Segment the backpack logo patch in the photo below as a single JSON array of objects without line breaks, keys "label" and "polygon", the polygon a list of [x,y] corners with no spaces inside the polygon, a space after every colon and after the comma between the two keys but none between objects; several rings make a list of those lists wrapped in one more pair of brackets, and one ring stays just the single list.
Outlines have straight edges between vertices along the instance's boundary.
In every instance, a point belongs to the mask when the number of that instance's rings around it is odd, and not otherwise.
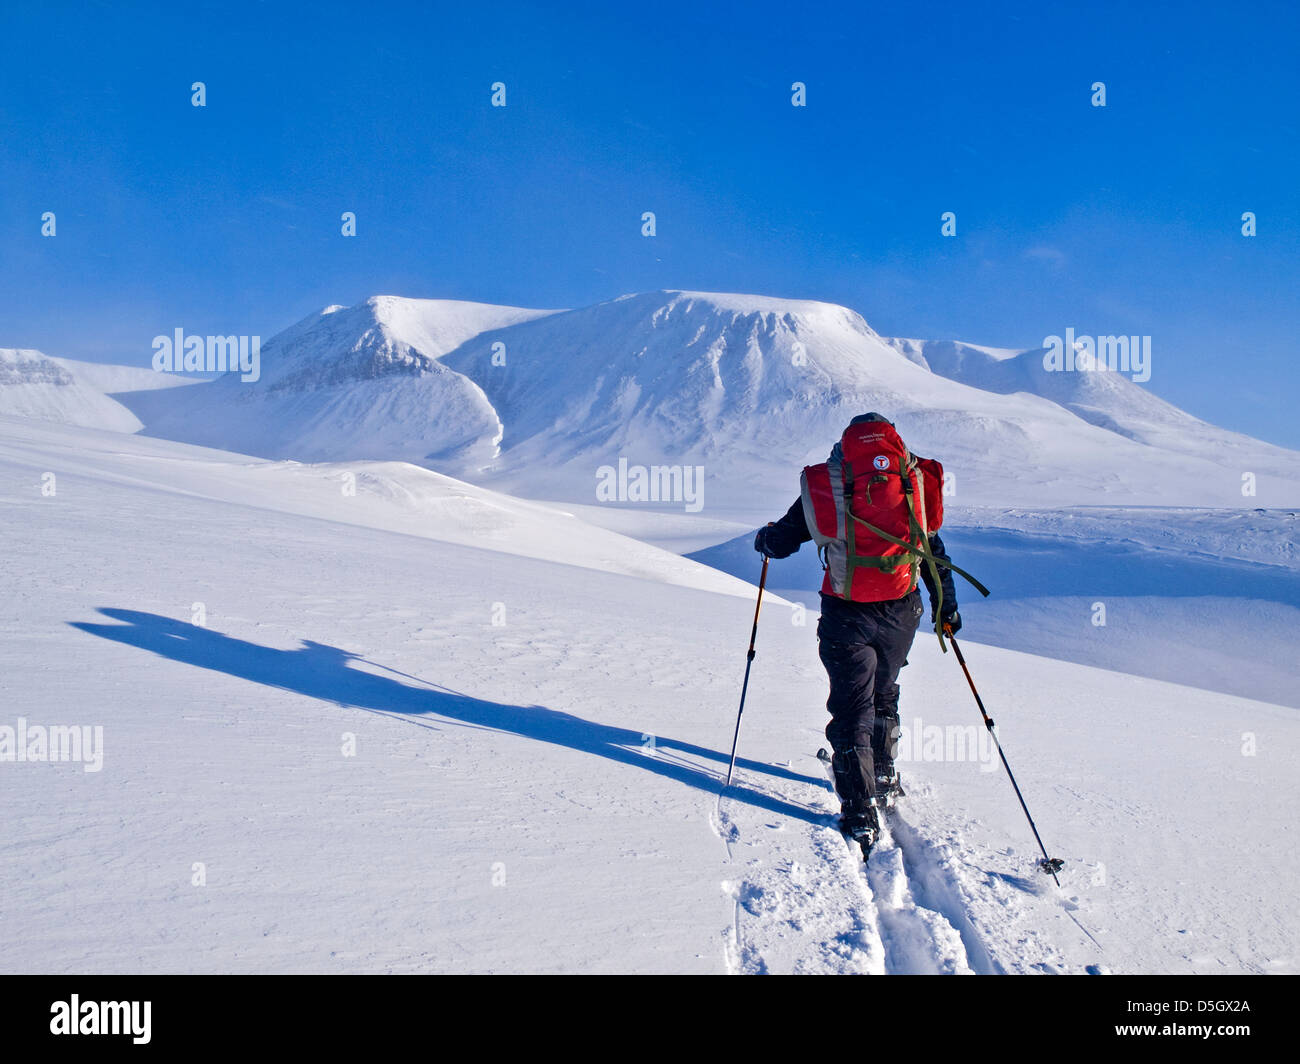
[{"label": "backpack logo patch", "polygon": [[890,462],[889,458],[884,455],[878,455],[874,457],[873,462],[874,467],[878,470],[886,470],[889,468]]}]

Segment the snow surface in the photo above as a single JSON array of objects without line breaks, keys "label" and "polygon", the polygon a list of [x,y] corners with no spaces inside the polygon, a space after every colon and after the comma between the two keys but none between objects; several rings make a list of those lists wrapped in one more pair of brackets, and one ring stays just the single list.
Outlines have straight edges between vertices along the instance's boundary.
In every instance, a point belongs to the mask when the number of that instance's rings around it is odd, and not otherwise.
[{"label": "snow surface", "polygon": [[663,580],[747,598],[751,588],[745,582],[656,547],[585,523],[568,512],[470,485],[420,467],[394,462],[363,462],[304,465],[294,462],[274,462],[152,439],[91,431],[68,432],[44,425],[0,418],[4,452],[9,458],[63,474],[95,477],[107,482],[218,500],[252,510],[268,507],[302,516],[370,527],[574,566]]},{"label": "snow surface", "polygon": [[[1008,783],[989,759],[930,758],[922,741],[901,765],[908,794],[893,832],[864,873],[832,825],[833,801],[817,761],[825,688],[810,616],[775,599],[764,608],[734,787],[721,794],[753,604],[731,579],[647,546],[634,558],[626,540],[596,567],[579,567],[610,542],[584,522],[400,465],[355,463],[357,495],[340,494],[341,467],[272,463],[155,440],[0,417],[0,515],[7,596],[0,622],[4,721],[104,726],[104,764],[0,763],[0,798],[10,817],[0,860],[0,970],[13,971],[1083,972],[1296,972],[1300,919],[1294,863],[1300,720],[1293,709],[970,642],[966,652],[1049,850],[1066,861],[1060,893],[1034,869],[1035,847]],[[921,637],[902,678],[904,723],[922,740],[934,725],[956,738],[979,720],[955,661]],[[1203,544],[1229,541],[1235,529],[1207,511],[1193,518]],[[1007,514],[1011,531],[1038,519]],[[1138,541],[1161,526],[1138,521]],[[1281,516],[1258,521],[1266,539]]]}]

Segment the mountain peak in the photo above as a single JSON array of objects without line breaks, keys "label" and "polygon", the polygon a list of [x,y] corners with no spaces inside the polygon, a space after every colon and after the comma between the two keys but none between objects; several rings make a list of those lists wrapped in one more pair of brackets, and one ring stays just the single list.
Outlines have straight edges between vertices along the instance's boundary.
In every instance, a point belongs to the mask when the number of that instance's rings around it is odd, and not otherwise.
[{"label": "mountain peak", "polygon": [[664,289],[638,293],[628,293],[601,305],[629,304],[634,306],[676,311],[716,313],[737,316],[767,316],[777,319],[786,319],[791,323],[806,321],[828,323],[839,322],[864,331],[872,336],[876,335],[859,313],[844,306],[828,302],[739,293]]}]

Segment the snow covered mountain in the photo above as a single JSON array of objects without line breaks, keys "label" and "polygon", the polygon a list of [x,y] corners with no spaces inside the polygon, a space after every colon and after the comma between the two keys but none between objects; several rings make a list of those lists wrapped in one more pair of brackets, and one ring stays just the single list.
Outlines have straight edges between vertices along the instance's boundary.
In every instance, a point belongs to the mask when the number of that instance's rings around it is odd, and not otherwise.
[{"label": "snow covered mountain", "polygon": [[1045,347],[1023,350],[1002,349],[952,341],[932,341],[890,338],[886,342],[913,362],[945,378],[998,394],[1024,393],[1048,399],[1090,423],[1146,444],[1180,450],[1198,441],[1201,448],[1223,443],[1228,434],[1164,401],[1122,372],[1056,372],[1044,367]]},{"label": "snow covered mountain", "polygon": [[243,385],[233,375],[185,392],[125,397],[150,434],[271,457],[310,460],[401,458],[530,497],[594,502],[598,469],[618,465],[699,467],[710,512],[755,518],[789,495],[799,467],[822,458],[851,416],[873,408],[892,416],[914,451],[940,457],[954,477],[955,501],[971,505],[1145,504],[1241,506],[1243,474],[1256,477],[1258,506],[1300,503],[1300,454],[1202,423],[1115,372],[1048,372],[1038,351],[1010,352],[964,344],[883,339],[852,310],[830,304],[738,295],[654,291],[569,311],[551,312],[442,301],[375,297],[353,308],[328,308],[266,343],[261,381]]},{"label": "snow covered mountain", "polygon": [[[1292,512],[1148,510],[952,511],[952,547],[997,589],[998,603],[967,605],[971,657],[1052,852],[1068,862],[1059,895],[1033,872],[1033,842],[990,750],[982,750],[963,678],[930,638],[917,639],[904,680],[906,804],[864,874],[833,826],[834,801],[810,753],[822,742],[824,683],[811,614],[774,595],[766,609],[735,784],[722,792],[753,589],[738,579],[756,567],[749,532],[694,561],[596,526],[647,521],[665,541],[744,532],[720,517],[523,501],[408,462],[356,458],[359,446],[425,448],[529,489],[584,496],[597,460],[699,455],[719,498],[794,494],[773,464],[821,457],[827,434],[864,405],[890,410],[914,441],[928,431],[964,485],[993,458],[1006,494],[1033,495],[1130,454],[1194,488],[1216,467],[1208,458],[1140,436],[1159,410],[1118,392],[1111,432],[1046,397],[947,377],[1006,371],[912,358],[843,307],[658,293],[560,313],[373,302],[316,316],[266,346],[261,388],[230,380],[149,392],[128,368],[85,372],[87,396],[131,384],[130,402],[193,415],[195,430],[348,456],[306,466],[20,415],[0,418],[1,522],[13,608],[0,622],[0,668],[13,730],[70,725],[103,729],[96,765],[33,764],[0,773],[0,802],[22,812],[3,857],[7,970],[278,971],[1118,972],[1293,971],[1296,905],[1285,834],[1300,740],[1284,665],[1299,603]],[[71,389],[77,367],[24,352],[4,361],[18,388]],[[809,551],[771,576],[768,587],[814,588],[817,564]],[[1233,845],[1205,846],[1204,780],[1225,779],[1215,820]],[[1220,431],[1198,422],[1182,431],[1173,412],[1169,439],[1190,446]],[[1110,471],[1125,493],[1148,484],[1142,466]],[[1260,461],[1289,453],[1237,438]],[[89,931],[68,937],[72,897]],[[367,437],[389,409],[394,436]],[[1264,736],[1257,754],[1242,756],[1244,734]],[[199,861],[213,890],[191,885]]]},{"label": "snow covered mountain", "polygon": [[175,396],[144,394],[126,399],[147,425],[150,434],[267,457],[316,461],[366,459],[422,460],[463,469],[490,460],[502,431],[498,415],[477,384],[440,363],[441,357],[478,334],[542,316],[551,312],[444,300],[420,300],[378,296],[350,308],[331,306],[278,334],[261,347],[261,379],[247,384],[231,373],[198,391]]},{"label": "snow covered mountain", "polygon": [[142,424],[129,409],[109,397],[99,388],[87,383],[65,363],[31,349],[0,349],[0,414],[124,432],[137,432]]},{"label": "snow covered mountain", "polygon": [[111,397],[111,393],[140,389],[166,389],[193,383],[193,379],[135,367],[105,365],[49,356],[33,349],[0,349],[0,415],[20,417],[127,433],[137,432],[142,426],[140,420],[124,405]]},{"label": "snow covered mountain", "polygon": [[[633,463],[677,462],[702,464],[712,500],[725,508],[745,509],[766,496],[774,474],[821,460],[850,417],[872,408],[888,413],[917,452],[943,457],[961,502],[976,503],[1154,502],[1241,505],[1241,473],[1254,471],[1273,503],[1300,499],[1300,455],[1211,426],[1178,410],[1117,372],[1055,373],[1044,370],[1040,351],[1002,357],[964,345],[921,344],[912,352],[882,338],[854,311],[824,303],[668,291],[632,296],[534,321],[465,344],[442,361],[480,384],[505,425],[500,457],[488,472],[513,490],[573,497],[592,479],[592,469],[625,456]],[[490,345],[502,341],[512,354],[506,367],[492,366]],[[950,349],[984,355],[978,367],[974,358],[943,357]],[[791,494],[783,481],[777,495]]]}]

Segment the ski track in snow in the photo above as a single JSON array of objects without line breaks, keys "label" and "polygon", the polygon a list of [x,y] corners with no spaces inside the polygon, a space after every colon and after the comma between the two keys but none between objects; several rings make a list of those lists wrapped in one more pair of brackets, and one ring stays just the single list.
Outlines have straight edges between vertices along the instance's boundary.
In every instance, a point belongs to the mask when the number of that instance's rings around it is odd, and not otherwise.
[{"label": "ski track in snow", "polygon": [[958,943],[952,945],[954,963],[964,965],[965,970],[980,974],[999,974],[1004,970],[990,957],[981,937],[968,916],[965,903],[951,873],[929,855],[930,846],[907,822],[901,812],[895,811],[890,814],[890,835],[895,847],[901,878],[905,879],[920,911],[934,914],[936,921],[941,921],[945,940],[949,931],[957,935]]},{"label": "ski track in snow", "polygon": [[[734,903],[734,923],[724,934],[725,969],[731,974],[1001,974],[1011,972],[1049,974],[1105,969],[1096,962],[1097,941],[1072,912],[1078,907],[1041,881],[981,870],[984,862],[959,859],[970,848],[928,784],[909,781],[909,796],[888,815],[888,825],[865,865],[856,844],[844,838],[835,825],[835,799],[826,786],[797,785],[775,790],[786,802],[811,803],[825,812],[824,820],[791,830],[790,825],[752,820],[721,791],[709,824],[726,847],[728,862],[742,866],[721,887]],[[1079,931],[1080,955],[1074,963],[1032,929],[1023,929],[1025,914],[1056,902]],[[750,786],[738,773],[736,785]],[[788,855],[802,849],[804,860]],[[818,863],[805,863],[810,852]]]},{"label": "ski track in snow", "polygon": [[[715,828],[728,846],[729,860],[738,865],[739,876],[722,881],[722,888],[734,901],[734,922],[724,935],[725,969],[732,974],[883,974],[887,971],[878,913],[835,829],[811,823],[797,833],[779,821],[770,820],[752,826],[752,838],[724,811],[729,801],[725,793],[719,795]],[[799,797],[806,798],[816,790],[803,783]],[[747,850],[765,852],[764,856],[751,855]]]},{"label": "ski track in snow", "polygon": [[[980,974],[1024,973],[1055,974],[1084,971],[1088,961],[1097,959],[1097,942],[1071,911],[1078,907],[1036,870],[1014,875],[1002,870],[1010,857],[1012,866],[1020,870],[1028,856],[1007,852],[988,855],[972,845],[956,815],[941,808],[941,799],[931,785],[910,781],[908,799],[890,815],[892,832],[917,903],[941,915],[959,935],[971,970]],[[1033,928],[1024,929],[1025,916],[1056,904],[1082,934],[1065,933],[1048,942]],[[1061,942],[1071,943],[1070,958],[1058,947]],[[1077,863],[1066,874],[1079,874]]]},{"label": "ski track in snow", "polygon": [[873,850],[865,872],[874,899],[881,912],[887,952],[886,967],[889,974],[972,974],[962,938],[944,914],[921,904],[909,878],[903,852],[887,827]]},{"label": "ski track in snow", "polygon": [[[904,851],[886,831],[865,869],[856,845],[843,838],[834,823],[834,801],[825,788],[801,784],[800,792],[780,795],[788,801],[814,801],[826,814],[823,822],[808,824],[791,840],[809,848],[819,863],[811,866],[784,855],[789,827],[772,823],[751,826],[752,839],[727,811],[726,792],[719,793],[710,825],[726,846],[728,862],[743,860],[746,846],[771,850],[770,856],[748,858],[742,878],[724,880],[722,889],[734,899],[734,923],[725,936],[725,966],[732,974],[804,973],[917,974],[966,974],[975,971],[997,971],[959,908],[941,911],[920,902],[937,893],[933,888],[913,889]],[[974,968],[968,957],[967,940],[976,943]]]}]

